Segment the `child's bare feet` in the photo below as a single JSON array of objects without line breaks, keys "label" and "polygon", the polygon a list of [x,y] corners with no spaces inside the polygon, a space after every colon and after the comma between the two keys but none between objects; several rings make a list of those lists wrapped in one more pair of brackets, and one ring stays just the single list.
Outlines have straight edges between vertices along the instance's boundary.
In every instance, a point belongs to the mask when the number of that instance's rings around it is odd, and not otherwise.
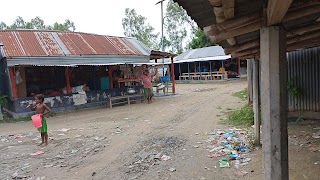
[{"label": "child's bare feet", "polygon": [[43,142],[37,145],[40,146],[44,146],[42,145],[46,143]]}]

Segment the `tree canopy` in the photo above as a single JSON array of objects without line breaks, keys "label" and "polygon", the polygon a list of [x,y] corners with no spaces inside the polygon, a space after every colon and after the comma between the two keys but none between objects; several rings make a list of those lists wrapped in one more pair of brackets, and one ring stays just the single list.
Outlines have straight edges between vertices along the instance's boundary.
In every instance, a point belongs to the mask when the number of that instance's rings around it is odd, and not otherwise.
[{"label": "tree canopy", "polygon": [[136,10],[127,8],[125,10],[125,18],[122,19],[122,24],[124,31],[124,35],[128,37],[134,37],[138,39],[138,40],[142,42],[149,47],[155,49],[159,49],[159,43],[158,39],[159,33],[154,33],[154,29],[151,25],[146,22],[147,18],[141,15],[137,14]]},{"label": "tree canopy", "polygon": [[53,26],[48,25],[45,25],[44,20],[43,20],[38,16],[32,19],[31,20],[30,22],[26,22],[21,16],[18,16],[14,22],[9,26],[0,20],[0,29],[30,29],[47,30],[51,30],[70,31],[75,31],[76,28],[75,27],[74,22],[73,22],[67,18],[64,23],[59,23],[57,22],[52,25]]},{"label": "tree canopy", "polygon": [[181,8],[178,4],[171,0],[170,0],[167,5],[166,9],[165,24],[165,28],[167,36],[167,38],[170,43],[171,51],[175,53],[180,53],[184,50],[188,40],[188,35],[192,37],[197,27],[190,17],[187,14],[185,10]]},{"label": "tree canopy", "polygon": [[205,34],[199,27],[195,33],[195,35],[189,44],[189,48],[194,49],[206,47],[211,46],[215,45],[214,44],[206,34]]}]

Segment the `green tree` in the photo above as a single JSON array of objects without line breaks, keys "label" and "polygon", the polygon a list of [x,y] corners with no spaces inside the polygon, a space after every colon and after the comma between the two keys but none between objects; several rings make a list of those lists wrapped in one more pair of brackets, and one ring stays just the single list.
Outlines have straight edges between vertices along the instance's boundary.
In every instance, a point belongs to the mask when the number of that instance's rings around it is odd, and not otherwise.
[{"label": "green tree", "polygon": [[193,49],[206,47],[214,45],[214,44],[206,34],[205,34],[199,27],[195,33],[195,35],[189,44],[189,48]]},{"label": "green tree", "polygon": [[171,51],[175,53],[178,53],[182,52],[187,43],[188,39],[188,35],[192,37],[194,32],[196,31],[196,26],[195,24],[188,15],[185,10],[180,7],[177,3],[173,2],[173,0],[170,0],[168,3],[166,8],[165,25],[166,34],[168,35],[168,39],[170,43],[171,47]]},{"label": "green tree", "polygon": [[122,20],[122,24],[124,31],[124,35],[128,37],[134,37],[149,47],[153,49],[158,50],[159,48],[159,42],[158,38],[159,34],[154,32],[154,28],[149,24],[146,22],[147,18],[141,15],[137,14],[136,10],[127,8],[125,10],[125,16]]},{"label": "green tree", "polygon": [[6,24],[4,22],[0,21],[0,30],[7,29],[8,28]]},{"label": "green tree", "polygon": [[[52,30],[68,31],[75,31],[75,27],[74,22],[73,22],[68,19],[62,24],[62,23],[55,22],[53,25]],[[51,29],[50,27],[47,28]]]},{"label": "green tree", "polygon": [[13,23],[8,29],[25,29],[26,27],[26,23],[22,17],[20,16],[17,17],[17,18]]},{"label": "green tree", "polygon": [[0,29],[30,29],[47,30],[51,30],[70,31],[75,31],[75,23],[68,19],[63,23],[59,23],[57,22],[52,25],[54,26],[46,25],[45,26],[44,20],[43,20],[38,16],[32,19],[31,20],[30,22],[26,22],[21,16],[18,16],[16,20],[14,21],[12,25],[8,26],[3,22],[0,22]]},{"label": "green tree", "polygon": [[31,23],[33,27],[32,28],[32,29],[36,29],[41,30],[42,29],[46,29],[45,25],[44,24],[44,20],[43,20],[38,16],[36,17],[32,19],[31,18]]}]

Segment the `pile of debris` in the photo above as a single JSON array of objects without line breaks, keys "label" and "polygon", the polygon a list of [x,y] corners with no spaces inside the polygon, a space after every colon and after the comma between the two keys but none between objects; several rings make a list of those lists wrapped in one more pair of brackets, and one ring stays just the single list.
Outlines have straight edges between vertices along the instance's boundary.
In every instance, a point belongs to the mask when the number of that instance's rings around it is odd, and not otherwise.
[{"label": "pile of debris", "polygon": [[248,164],[252,159],[248,157],[248,153],[252,150],[252,139],[253,135],[251,132],[240,129],[230,128],[231,129],[218,130],[212,131],[208,133],[209,137],[207,141],[209,143],[208,150],[211,154],[210,155],[211,158],[219,158],[219,164],[220,168],[229,168],[232,163],[237,170],[240,166],[244,166]]}]

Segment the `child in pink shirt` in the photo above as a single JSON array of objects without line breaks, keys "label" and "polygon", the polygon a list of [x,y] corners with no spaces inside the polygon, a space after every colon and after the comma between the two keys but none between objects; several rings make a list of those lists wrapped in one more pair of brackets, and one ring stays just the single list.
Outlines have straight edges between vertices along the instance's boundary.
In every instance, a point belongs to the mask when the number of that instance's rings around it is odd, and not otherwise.
[{"label": "child in pink shirt", "polygon": [[148,103],[150,103],[152,102],[152,84],[151,80],[154,75],[154,74],[149,73],[148,69],[147,69],[141,74],[141,78],[143,82],[144,88],[144,94],[146,99],[147,97]]}]

